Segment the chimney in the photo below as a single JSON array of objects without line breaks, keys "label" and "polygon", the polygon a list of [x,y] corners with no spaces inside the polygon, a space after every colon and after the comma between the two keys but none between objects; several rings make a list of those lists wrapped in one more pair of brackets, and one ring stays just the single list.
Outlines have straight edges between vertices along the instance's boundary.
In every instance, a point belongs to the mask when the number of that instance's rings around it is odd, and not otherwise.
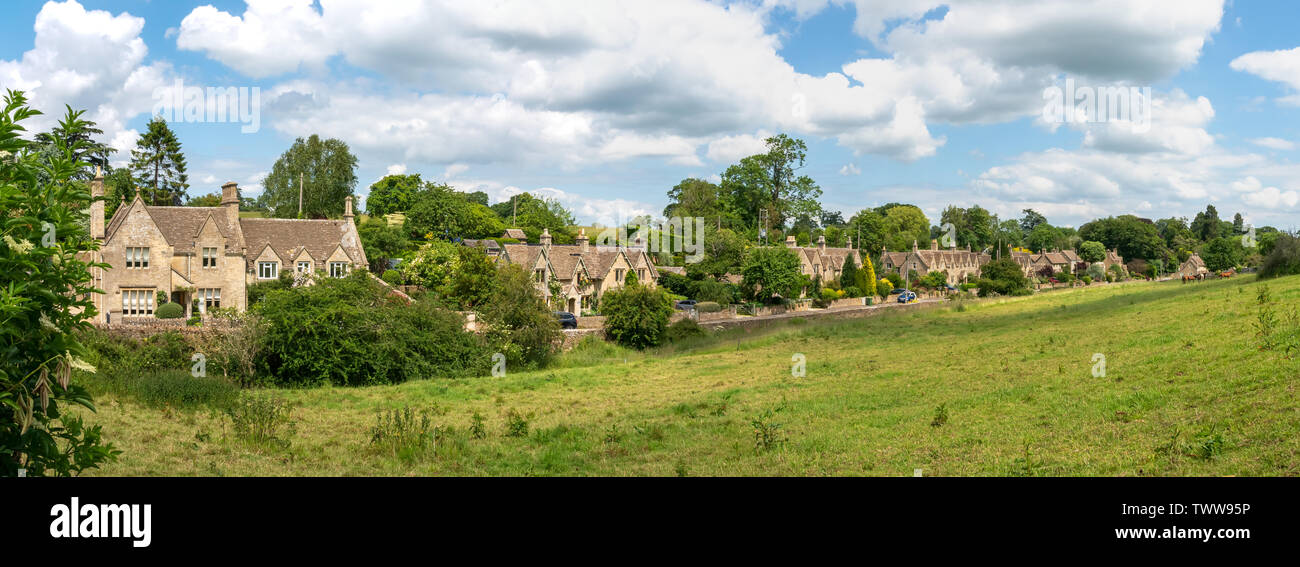
[{"label": "chimney", "polygon": [[105,237],[105,204],[103,199],[104,195],[104,178],[101,169],[97,166],[95,176],[91,182],[91,194],[93,200],[90,209],[90,232],[91,237],[102,241]]},{"label": "chimney", "polygon": [[938,241],[936,240],[932,240],[931,243],[931,250],[933,251],[937,251],[938,249]]},{"label": "chimney", "polygon": [[344,220],[352,221],[354,217],[353,206],[353,197],[350,195],[345,198],[345,211],[343,216]]},{"label": "chimney", "polygon": [[845,239],[845,244],[847,248],[852,249],[853,249],[853,244],[850,236],[846,236]]},{"label": "chimney", "polygon": [[826,245],[826,241],[824,235],[818,236],[818,248],[823,252],[825,252]]},{"label": "chimney", "polygon": [[552,243],[552,237],[549,233],[549,229],[544,228],[543,232],[540,236],[539,240],[543,248],[549,249]]},{"label": "chimney", "polygon": [[914,239],[913,246],[913,251],[915,252],[919,250],[918,243],[918,241]]},{"label": "chimney", "polygon": [[796,239],[794,235],[788,235],[786,238],[786,246],[792,248],[797,247]]},{"label": "chimney", "polygon": [[585,254],[589,251],[589,240],[585,232],[585,228],[581,228],[578,236],[576,237],[575,242],[580,248],[582,253]]},{"label": "chimney", "polygon": [[225,207],[230,212],[234,218],[238,218],[239,204],[238,188],[236,183],[231,180],[222,185],[222,197],[221,206]]}]

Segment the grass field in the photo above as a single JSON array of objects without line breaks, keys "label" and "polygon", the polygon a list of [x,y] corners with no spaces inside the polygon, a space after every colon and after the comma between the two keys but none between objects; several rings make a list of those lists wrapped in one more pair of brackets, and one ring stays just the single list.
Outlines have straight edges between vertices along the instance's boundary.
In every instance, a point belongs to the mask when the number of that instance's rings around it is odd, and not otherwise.
[{"label": "grass field", "polygon": [[[1257,282],[1249,276],[1197,284],[1173,282],[1099,286],[839,322],[792,324],[761,333],[720,335],[698,345],[642,354],[609,347],[579,349],[563,358],[559,368],[498,378],[420,381],[396,386],[271,391],[291,403],[294,431],[284,435],[289,447],[235,439],[228,419],[214,410],[153,409],[125,397],[101,396],[96,421],[125,454],[98,475],[913,475],[918,468],[926,475],[1297,475],[1300,471],[1300,418],[1296,397],[1298,362],[1256,347]],[[396,452],[371,445],[371,432],[381,411],[405,406],[427,409],[441,432],[433,452]],[[1276,302],[1289,310],[1300,301],[1300,276],[1268,281]],[[792,377],[792,356],[806,358],[806,377]],[[1094,353],[1105,355],[1105,377],[1093,377]],[[474,413],[483,417],[483,438],[471,434]]]}]

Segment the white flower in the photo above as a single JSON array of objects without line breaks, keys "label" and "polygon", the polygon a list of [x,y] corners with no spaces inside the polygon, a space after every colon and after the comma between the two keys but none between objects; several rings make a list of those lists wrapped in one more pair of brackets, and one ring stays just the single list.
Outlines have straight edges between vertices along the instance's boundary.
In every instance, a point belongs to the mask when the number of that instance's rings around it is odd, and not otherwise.
[{"label": "white flower", "polygon": [[70,366],[75,369],[90,373],[96,373],[97,369],[92,365],[69,353],[65,353]]},{"label": "white flower", "polygon": [[46,314],[42,313],[40,316],[39,321],[42,326],[50,330],[55,331],[59,330],[51,321]]},{"label": "white flower", "polygon": [[23,240],[21,243],[16,241],[9,235],[5,235],[3,238],[4,241],[11,249],[20,254],[25,254],[29,252],[35,247],[30,241]]}]

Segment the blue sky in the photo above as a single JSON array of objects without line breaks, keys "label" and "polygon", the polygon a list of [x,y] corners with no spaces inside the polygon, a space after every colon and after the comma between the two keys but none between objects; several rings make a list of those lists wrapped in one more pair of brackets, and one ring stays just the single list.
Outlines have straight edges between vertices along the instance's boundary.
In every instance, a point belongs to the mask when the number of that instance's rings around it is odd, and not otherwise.
[{"label": "blue sky", "polygon": [[[127,150],[154,108],[155,93],[182,80],[187,87],[260,87],[260,129],[242,134],[240,123],[175,122],[189,161],[193,194],[213,192],[227,179],[256,195],[262,177],[295,137],[316,133],[345,140],[360,158],[358,193],[390,171],[414,173],[503,199],[518,191],[534,191],[561,199],[584,221],[605,223],[663,209],[666,190],[686,176],[713,178],[776,131],[806,139],[809,159],[803,171],[821,184],[825,207],[846,213],[892,201],[917,202],[935,223],[943,206],[981,204],[1006,218],[1032,206],[1058,224],[1075,226],[1097,216],[1133,213],[1148,217],[1191,216],[1213,202],[1222,214],[1242,213],[1255,224],[1294,228],[1300,205],[1300,32],[1300,3],[1199,0],[1171,2],[962,0],[902,2],[775,0],[720,4],[701,1],[570,3],[367,2],[290,0],[198,3],[132,1],[41,2],[21,0],[0,24],[0,86],[28,90],[41,108],[54,114],[64,103],[89,110],[113,144]],[[1043,90],[1067,79],[1085,87],[1148,87],[1153,111],[1146,132],[1127,122],[1056,124],[1043,119]]]}]

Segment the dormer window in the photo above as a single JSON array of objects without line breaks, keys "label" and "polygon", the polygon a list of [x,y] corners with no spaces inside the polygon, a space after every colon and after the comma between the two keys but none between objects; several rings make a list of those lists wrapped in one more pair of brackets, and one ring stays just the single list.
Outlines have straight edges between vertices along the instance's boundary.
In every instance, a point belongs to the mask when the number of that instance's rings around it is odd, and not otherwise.
[{"label": "dormer window", "polygon": [[278,270],[279,266],[278,262],[258,262],[258,279],[274,279],[278,278]]}]

